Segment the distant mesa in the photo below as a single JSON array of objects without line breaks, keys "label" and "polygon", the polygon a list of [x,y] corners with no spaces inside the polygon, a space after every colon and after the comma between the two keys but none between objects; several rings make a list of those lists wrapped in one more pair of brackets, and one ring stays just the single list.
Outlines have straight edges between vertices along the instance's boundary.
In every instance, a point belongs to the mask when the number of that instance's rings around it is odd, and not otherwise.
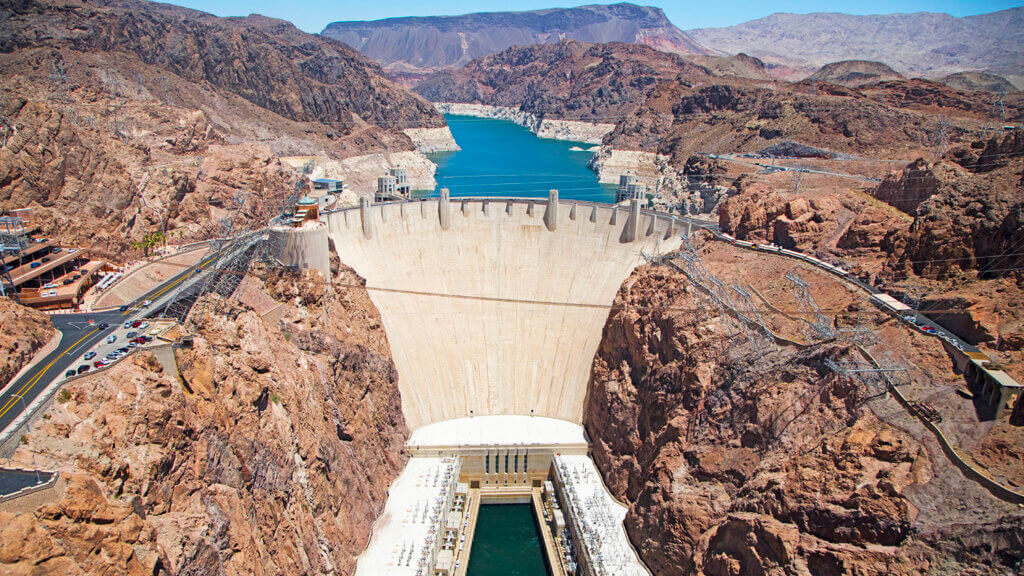
[{"label": "distant mesa", "polygon": [[827,64],[806,78],[805,81],[818,82],[828,82],[852,88],[889,80],[900,80],[904,77],[884,63],[864,60],[848,60]]},{"label": "distant mesa", "polygon": [[709,56],[694,56],[689,59],[706,67],[717,75],[762,80],[774,80],[773,76],[771,75],[765,62],[760,59],[744,53],[740,53],[729,57]]},{"label": "distant mesa", "polygon": [[378,62],[390,72],[404,74],[421,73],[462,66],[477,58],[498,52],[515,45],[547,44],[572,39],[595,43],[618,42],[644,44],[662,51],[680,54],[712,54],[708,50],[673,25],[659,8],[622,3],[610,5],[597,5],[518,12],[491,12],[452,16],[392,18],[374,21],[331,22],[324,30],[323,34],[352,46]]},{"label": "distant mesa", "polygon": [[970,91],[984,91],[996,93],[1003,93],[1015,91],[1016,87],[1003,77],[990,73],[975,71],[968,71],[951,74],[941,79],[941,82],[957,90]]}]

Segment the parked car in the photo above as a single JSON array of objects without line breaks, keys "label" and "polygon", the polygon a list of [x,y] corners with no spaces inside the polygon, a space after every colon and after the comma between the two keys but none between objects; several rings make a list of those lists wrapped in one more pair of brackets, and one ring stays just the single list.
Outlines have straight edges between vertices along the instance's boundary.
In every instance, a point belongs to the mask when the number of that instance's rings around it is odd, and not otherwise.
[{"label": "parked car", "polygon": [[50,282],[52,283],[47,283],[42,286],[42,288],[47,289],[56,288],[57,286],[57,284]]},{"label": "parked car", "polygon": [[126,338],[130,339],[134,339],[137,335],[137,332],[135,331],[130,331],[126,334]]},{"label": "parked car", "polygon": [[51,253],[60,253],[62,250],[62,248],[58,246],[56,246],[51,249]]},{"label": "parked car", "polygon": [[114,343],[117,339],[117,335],[115,334],[110,334],[107,339],[107,343],[110,344]]},{"label": "parked car", "polygon": [[142,322],[141,320],[137,320],[133,322],[132,322],[130,326],[132,328],[138,328],[141,326]]},{"label": "parked car", "polygon": [[78,367],[78,374],[81,374],[90,370],[90,366],[87,364],[83,364]]},{"label": "parked car", "polygon": [[104,366],[107,364],[106,360],[101,360],[94,361],[93,365],[94,367],[99,368]]},{"label": "parked car", "polygon": [[131,326],[131,321],[125,321],[123,324],[123,328],[126,329],[130,328]]},{"label": "parked car", "polygon": [[89,351],[83,356],[83,360],[87,360],[86,361],[90,360],[96,356],[96,352],[94,351]]},{"label": "parked car", "polygon": [[41,263],[37,261],[35,261],[30,264],[30,268],[37,268],[41,266]]},{"label": "parked car", "polygon": [[70,285],[74,280],[70,278],[66,278],[68,279],[63,280],[62,284],[65,285]]},{"label": "parked car", "polygon": [[140,330],[144,330],[150,326],[149,322],[144,322],[139,326]]},{"label": "parked car", "polygon": [[70,369],[65,372],[65,377],[72,377],[77,375],[76,371],[74,369]]},{"label": "parked car", "polygon": [[41,262],[45,263],[50,261],[51,260],[49,256],[43,256],[45,257],[41,258]]},{"label": "parked car", "polygon": [[117,351],[122,353],[123,354],[127,354],[130,350],[126,347],[121,347],[123,348],[119,348]]}]

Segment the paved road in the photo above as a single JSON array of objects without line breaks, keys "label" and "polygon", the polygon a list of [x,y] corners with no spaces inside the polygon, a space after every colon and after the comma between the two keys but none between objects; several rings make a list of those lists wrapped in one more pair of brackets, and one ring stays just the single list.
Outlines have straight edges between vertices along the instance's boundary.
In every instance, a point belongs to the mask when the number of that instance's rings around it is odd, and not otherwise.
[{"label": "paved road", "polygon": [[[718,159],[754,166],[781,171],[815,174],[854,179],[875,183],[881,182],[880,179],[860,175],[814,169],[793,167],[781,165],[769,165],[759,162],[743,159],[734,155],[726,154],[722,155],[714,154],[709,154],[709,158]],[[763,159],[761,158],[756,158],[752,160]]]},{"label": "paved road", "polygon": [[[188,268],[135,300],[126,311],[115,310],[78,314],[60,314],[49,316],[55,327],[61,332],[61,339],[56,349],[49,354],[18,379],[8,384],[0,393],[0,431],[6,430],[12,423],[53,380],[64,375],[65,371],[83,364],[82,355],[100,343],[104,343],[108,336],[118,330],[124,331],[122,325],[125,320],[142,316],[141,303],[146,300],[157,300],[187,279],[196,270]],[[198,269],[204,268],[220,254],[216,253],[199,262]],[[110,326],[102,329],[98,326],[105,321]],[[119,345],[124,345],[124,339],[119,337]]]}]

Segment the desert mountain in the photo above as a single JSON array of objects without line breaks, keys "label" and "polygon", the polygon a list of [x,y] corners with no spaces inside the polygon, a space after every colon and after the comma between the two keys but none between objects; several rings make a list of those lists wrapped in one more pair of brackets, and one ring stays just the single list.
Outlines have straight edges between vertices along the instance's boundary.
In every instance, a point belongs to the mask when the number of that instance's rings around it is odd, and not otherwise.
[{"label": "desert mountain", "polygon": [[594,5],[565,9],[554,9],[518,12],[491,12],[453,16],[396,18],[367,22],[356,21],[331,23],[323,30],[323,35],[345,42],[382,64],[387,70],[397,73],[414,73],[461,66],[474,59],[501,51],[511,46],[558,42],[564,39],[574,39],[589,42],[623,42],[644,44],[662,51],[685,54],[705,54],[709,52],[674,26],[659,8],[622,3],[611,5]]},{"label": "desert mountain", "polygon": [[1009,81],[1000,76],[983,72],[962,72],[952,74],[943,78],[941,82],[949,86],[959,90],[970,91],[985,91],[997,93],[1003,93],[1013,91],[1016,89]]},{"label": "desert mountain", "polygon": [[724,54],[746,53],[776,66],[776,73],[784,78],[801,77],[830,62],[851,59],[859,59],[885,62],[902,74],[936,77],[965,70],[983,70],[1012,77],[1024,75],[1024,61],[1021,57],[1021,48],[1024,44],[1024,6],[985,14],[960,18],[940,13],[921,13],[859,16],[835,13],[789,14],[781,13],[729,27],[688,30],[687,34],[704,46]]},{"label": "desert mountain", "polygon": [[903,78],[890,67],[883,63],[859,60],[849,60],[827,64],[806,78],[807,81],[816,82],[829,82],[848,87],[855,87],[887,80],[898,80]]},{"label": "desert mountain", "polygon": [[456,102],[520,108],[538,116],[551,115],[560,119],[580,120],[598,123],[616,123],[643,101],[647,94],[658,82],[679,77],[707,79],[711,74],[708,69],[688,62],[680,57],[640,45],[620,43],[592,44],[576,41],[565,41],[555,44],[541,44],[523,47],[513,47],[498,53],[475,60],[463,68],[438,72],[422,81],[415,89],[419,94],[434,102]]},{"label": "desert mountain", "polygon": [[0,7],[0,184],[0,208],[34,207],[46,234],[87,246],[116,260],[131,242],[160,226],[187,237],[207,235],[235,206],[239,192],[251,192],[238,221],[264,222],[294,189],[296,173],[278,157],[321,153],[336,158],[383,151],[414,150],[402,128],[444,126],[444,120],[428,102],[389,81],[379,66],[343,43],[301,32],[286,22],[260,17],[222,18],[165,4],[130,1],[87,3],[70,0],[48,2],[27,1]]}]

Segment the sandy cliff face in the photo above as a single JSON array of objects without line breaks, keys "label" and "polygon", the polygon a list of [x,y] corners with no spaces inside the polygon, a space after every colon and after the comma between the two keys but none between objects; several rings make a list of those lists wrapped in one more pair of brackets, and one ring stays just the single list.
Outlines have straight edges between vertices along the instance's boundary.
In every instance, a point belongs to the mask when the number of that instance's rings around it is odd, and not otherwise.
[{"label": "sandy cliff face", "polygon": [[29,514],[1,515],[4,533],[0,572],[25,575],[39,570],[92,574],[350,574],[386,497],[387,486],[404,464],[400,450],[408,433],[400,409],[395,373],[377,312],[351,272],[331,289],[315,278],[272,277],[254,286],[245,300],[280,320],[272,321],[247,306],[208,301],[192,350],[178,351],[182,382],[172,377],[150,353],[140,353],[106,372],[69,384],[70,400],[56,404],[13,458],[13,463],[59,469],[71,479],[62,499]]},{"label": "sandy cliff face", "polygon": [[[921,427],[890,399],[878,398],[873,390],[851,379],[839,379],[822,365],[822,357],[850,358],[851,351],[837,342],[801,349],[790,346],[753,352],[735,324],[704,299],[682,274],[664,267],[639,269],[623,286],[607,324],[594,367],[585,419],[595,458],[611,490],[631,506],[625,522],[631,538],[655,575],[838,574],[1012,573],[1023,559],[1014,547],[1024,523],[1017,507],[995,500],[948,465]],[[777,305],[792,309],[771,277],[793,265],[762,256],[753,263],[720,248],[705,253],[705,263],[725,280],[749,283]],[[887,344],[899,348],[929,390],[956,380],[926,347],[912,352],[880,329]],[[824,308],[859,309],[845,289],[814,276],[817,297]]]},{"label": "sandy cliff face", "polygon": [[20,305],[7,298],[0,298],[0,388],[6,386],[10,381],[56,333],[47,316],[35,310]]},{"label": "sandy cliff face", "polygon": [[186,239],[207,237],[237,205],[235,196],[249,193],[235,225],[263,224],[295,190],[298,177],[277,159],[282,156],[323,155],[336,160],[358,155],[415,150],[403,129],[444,128],[444,118],[426,101],[389,81],[377,65],[341,43],[300,32],[285,22],[259,17],[226,19],[169,5],[125,0],[91,5],[70,0],[50,3],[24,2],[3,6],[0,22],[0,116],[0,208],[35,207],[50,233],[65,241],[90,245],[106,257],[122,259],[129,243],[165,226]]}]

